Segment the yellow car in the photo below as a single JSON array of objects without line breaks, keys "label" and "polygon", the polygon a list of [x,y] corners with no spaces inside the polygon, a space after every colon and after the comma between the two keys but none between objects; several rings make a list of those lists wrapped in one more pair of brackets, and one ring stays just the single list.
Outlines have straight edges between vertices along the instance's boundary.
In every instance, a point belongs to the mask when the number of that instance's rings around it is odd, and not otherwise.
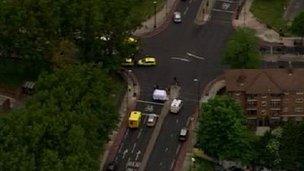
[{"label": "yellow car", "polygon": [[125,58],[123,62],[120,64],[123,66],[134,66],[134,60],[131,58]]},{"label": "yellow car", "polygon": [[156,57],[146,56],[142,58],[143,59],[138,60],[137,64],[140,66],[153,66],[157,64],[157,62],[155,58]]}]

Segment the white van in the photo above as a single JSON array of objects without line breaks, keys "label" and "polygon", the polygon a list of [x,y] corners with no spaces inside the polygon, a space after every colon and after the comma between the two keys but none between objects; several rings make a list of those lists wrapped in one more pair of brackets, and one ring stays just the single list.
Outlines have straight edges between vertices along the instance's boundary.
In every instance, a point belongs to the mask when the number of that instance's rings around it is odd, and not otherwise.
[{"label": "white van", "polygon": [[155,89],[153,93],[153,100],[160,101],[164,101],[168,100],[167,92],[165,90]]},{"label": "white van", "polygon": [[170,112],[174,113],[178,113],[181,108],[183,104],[182,100],[178,99],[174,99],[171,104],[170,111]]}]

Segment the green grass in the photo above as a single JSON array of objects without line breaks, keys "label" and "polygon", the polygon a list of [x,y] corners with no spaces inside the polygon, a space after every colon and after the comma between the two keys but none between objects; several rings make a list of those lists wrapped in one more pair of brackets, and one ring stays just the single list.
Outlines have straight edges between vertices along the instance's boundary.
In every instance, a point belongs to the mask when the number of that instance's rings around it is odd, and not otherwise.
[{"label": "green grass", "polygon": [[284,11],[284,6],[287,6],[290,0],[254,0],[251,7],[251,11],[254,15],[259,20],[264,23],[269,27],[275,30],[280,33],[288,34],[288,30],[287,23],[288,22],[283,19]]},{"label": "green grass", "polygon": [[[146,0],[141,0],[141,2],[140,0],[136,6],[135,6],[133,10],[134,10],[140,14],[144,19],[145,20],[149,18],[150,16],[154,15],[154,6],[153,2],[154,0]],[[166,0],[155,0],[156,2],[157,2],[157,11],[161,10],[164,5]]]},{"label": "green grass", "polygon": [[211,162],[203,159],[198,158],[194,158],[196,159],[196,162],[191,169],[191,171],[214,171],[214,163]]}]

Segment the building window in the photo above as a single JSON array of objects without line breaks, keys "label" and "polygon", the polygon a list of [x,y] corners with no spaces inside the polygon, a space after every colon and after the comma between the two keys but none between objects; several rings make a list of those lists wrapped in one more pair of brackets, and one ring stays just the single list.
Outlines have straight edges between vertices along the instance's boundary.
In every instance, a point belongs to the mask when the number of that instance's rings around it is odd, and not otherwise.
[{"label": "building window", "polygon": [[247,97],[247,99],[253,99],[258,96],[257,95],[257,94],[248,94]]},{"label": "building window", "polygon": [[297,113],[302,112],[304,111],[303,107],[296,107],[295,110],[295,112],[299,112]]},{"label": "building window", "polygon": [[266,113],[267,115],[266,110],[261,110],[260,114],[262,115],[266,115]]},{"label": "building window", "polygon": [[257,113],[257,110],[247,110],[247,115],[255,115],[256,117]]},{"label": "building window", "polygon": [[304,92],[297,92],[296,95],[303,95],[304,93]]},{"label": "building window", "polygon": [[261,98],[263,98],[263,99],[267,98],[267,95],[262,95]]},{"label": "building window", "polygon": [[267,101],[262,101],[261,104],[262,107],[266,107],[267,105]]},{"label": "building window", "polygon": [[285,96],[289,95],[289,92],[284,92],[284,95],[287,95]]},{"label": "building window", "polygon": [[240,96],[240,93],[235,93],[235,96]]},{"label": "building window", "polygon": [[281,105],[280,101],[278,101],[274,99],[270,101],[270,107],[273,108],[280,108]]},{"label": "building window", "polygon": [[273,116],[276,117],[274,116],[279,116],[279,111],[277,110],[273,110],[270,112],[272,117]]},{"label": "building window", "polygon": [[303,103],[304,102],[303,98],[298,98],[294,101],[297,103]]}]

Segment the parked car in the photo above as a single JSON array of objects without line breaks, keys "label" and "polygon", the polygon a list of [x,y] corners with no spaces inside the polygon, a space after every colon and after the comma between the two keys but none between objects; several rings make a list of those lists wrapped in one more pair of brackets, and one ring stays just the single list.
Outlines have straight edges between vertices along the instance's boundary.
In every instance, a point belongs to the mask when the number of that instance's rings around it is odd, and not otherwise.
[{"label": "parked car", "polygon": [[151,114],[148,116],[147,125],[148,127],[152,127],[155,126],[157,119],[157,115],[155,114]]},{"label": "parked car", "polygon": [[157,62],[155,58],[156,57],[148,56],[144,56],[142,59],[138,60],[137,64],[140,66],[154,66],[158,63]]},{"label": "parked car", "polygon": [[177,114],[179,112],[183,105],[183,101],[179,99],[174,99],[171,104],[170,108],[170,112],[173,113]]},{"label": "parked car", "polygon": [[180,130],[179,139],[181,141],[186,141],[188,136],[188,129],[187,128],[183,128]]},{"label": "parked car", "polygon": [[174,11],[173,17],[173,21],[176,23],[181,23],[182,22],[181,17],[181,13],[177,11],[175,13]]},{"label": "parked car", "polygon": [[120,64],[123,66],[134,66],[134,60],[131,58],[125,58],[123,62]]}]

